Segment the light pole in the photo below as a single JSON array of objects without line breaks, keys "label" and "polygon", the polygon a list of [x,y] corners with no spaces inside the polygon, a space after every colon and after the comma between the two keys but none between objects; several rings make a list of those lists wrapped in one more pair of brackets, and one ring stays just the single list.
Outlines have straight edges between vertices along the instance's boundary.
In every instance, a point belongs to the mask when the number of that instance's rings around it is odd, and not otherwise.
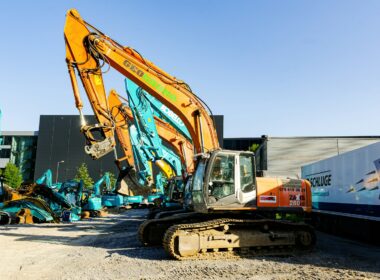
[{"label": "light pole", "polygon": [[64,163],[63,159],[62,161],[57,162],[56,175],[56,185],[58,182],[58,177],[59,167],[60,163]]}]

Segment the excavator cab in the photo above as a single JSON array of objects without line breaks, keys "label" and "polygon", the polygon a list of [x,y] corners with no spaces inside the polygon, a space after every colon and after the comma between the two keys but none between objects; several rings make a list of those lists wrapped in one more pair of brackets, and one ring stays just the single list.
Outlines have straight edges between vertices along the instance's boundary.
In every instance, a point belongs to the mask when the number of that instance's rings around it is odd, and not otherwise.
[{"label": "excavator cab", "polygon": [[203,213],[221,210],[235,210],[239,208],[256,206],[256,190],[255,161],[254,154],[250,152],[242,152],[223,150],[213,151],[208,157],[199,158],[196,170],[193,178],[192,193],[194,209]]}]

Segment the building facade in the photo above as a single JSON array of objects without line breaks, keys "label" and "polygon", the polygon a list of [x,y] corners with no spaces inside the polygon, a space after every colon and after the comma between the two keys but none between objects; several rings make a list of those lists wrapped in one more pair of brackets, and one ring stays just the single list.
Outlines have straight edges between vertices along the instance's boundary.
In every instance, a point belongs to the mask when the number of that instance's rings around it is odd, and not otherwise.
[{"label": "building facade", "polygon": [[324,137],[269,137],[264,135],[256,138],[224,138],[224,148],[232,150],[254,150],[256,158],[256,166],[259,173],[267,176],[300,178],[301,172],[301,166],[324,159],[349,151],[375,143],[380,141],[380,136],[346,136]]},{"label": "building facade", "polygon": [[[115,154],[111,153],[98,160],[93,160],[84,152],[85,138],[81,133],[79,116],[69,115],[40,116],[39,131],[23,132],[3,132],[3,143],[0,147],[0,168],[4,168],[9,161],[15,164],[21,169],[24,181],[29,181],[39,177],[49,168],[53,173],[53,180],[63,181],[74,178],[78,167],[83,163],[87,165],[91,176],[95,181],[107,172],[119,174],[113,159]],[[301,166],[345,152],[359,148],[380,141],[380,136],[324,137],[271,137],[265,136],[249,138],[223,138],[223,116],[213,116],[221,148],[233,150],[251,150],[255,152],[257,169],[258,173],[268,176],[290,177],[295,178],[300,177]],[[91,116],[86,116],[88,123],[95,123],[95,118]],[[121,152],[117,150],[118,156],[121,157]]]},{"label": "building facade", "polygon": [[269,176],[274,176],[300,178],[301,174],[301,166],[324,159],[349,151],[375,143],[380,141],[380,136],[338,136],[334,137],[268,137],[265,142],[267,154],[267,169],[265,174]]},{"label": "building facade", "polygon": [[34,131],[3,131],[2,134],[2,143],[0,146],[0,169],[4,169],[7,163],[10,162],[16,165],[20,170],[22,174],[24,181],[29,181],[33,180],[34,176],[35,168],[35,164],[37,149],[38,133]]},{"label": "building facade", "polygon": [[[85,139],[80,130],[80,118],[76,115],[44,115],[40,117],[36,163],[34,178],[37,178],[43,174],[46,169],[51,169],[53,174],[53,180],[64,181],[74,178],[78,167],[83,163],[87,165],[90,175],[95,181],[99,178],[106,172],[110,172],[117,175],[118,171],[114,160],[114,154],[110,153],[98,160],[93,160],[85,153],[84,148],[86,144]],[[223,116],[213,116],[219,140],[222,146],[223,140]],[[94,116],[85,116],[88,123],[96,123]],[[117,151],[119,158],[123,154],[119,148]]]}]

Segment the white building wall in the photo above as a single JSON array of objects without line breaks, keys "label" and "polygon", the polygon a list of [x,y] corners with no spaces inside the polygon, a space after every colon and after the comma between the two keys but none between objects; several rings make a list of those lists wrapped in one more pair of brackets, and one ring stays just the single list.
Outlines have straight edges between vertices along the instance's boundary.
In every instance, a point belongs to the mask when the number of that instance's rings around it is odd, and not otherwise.
[{"label": "white building wall", "polygon": [[275,176],[296,178],[301,176],[301,166],[349,151],[374,143],[380,142],[380,137],[297,137],[269,137],[267,143],[267,159],[268,169],[265,173],[266,176]]}]

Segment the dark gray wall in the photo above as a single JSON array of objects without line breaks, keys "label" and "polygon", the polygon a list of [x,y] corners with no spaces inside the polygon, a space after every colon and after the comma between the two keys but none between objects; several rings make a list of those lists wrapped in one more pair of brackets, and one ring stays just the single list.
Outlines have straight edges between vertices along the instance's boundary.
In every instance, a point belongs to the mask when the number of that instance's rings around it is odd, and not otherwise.
[{"label": "dark gray wall", "polygon": [[224,144],[223,149],[242,151],[247,151],[254,144],[258,144],[259,148],[255,151],[256,163],[256,170],[259,171],[267,170],[267,146],[266,144],[267,140],[266,136],[263,135],[262,137],[258,138],[259,137],[253,138],[224,138]]},{"label": "dark gray wall", "polygon": [[[64,160],[65,162],[60,164],[59,171],[59,181],[63,181],[74,178],[77,169],[83,162],[87,164],[90,174],[95,181],[105,172],[109,171],[117,175],[118,171],[114,161],[114,155],[111,153],[98,160],[93,160],[84,152],[85,140],[84,136],[80,133],[80,121],[79,116],[69,115],[41,115],[40,119],[38,140],[36,161],[34,177],[35,179],[41,176],[46,169],[50,168],[53,173],[53,180],[55,183],[56,173],[56,168],[59,161]],[[214,116],[215,124],[221,146],[223,146],[223,115]],[[95,116],[86,116],[87,123],[95,123]]]},{"label": "dark gray wall", "polygon": [[216,129],[220,146],[221,147],[223,147],[224,143],[224,116],[222,115],[214,115],[212,117],[214,121],[214,125]]},{"label": "dark gray wall", "polygon": [[[50,168],[53,173],[53,180],[55,183],[56,173],[56,168],[59,161],[64,160],[65,162],[60,164],[59,171],[59,181],[62,181],[74,178],[78,167],[83,163],[87,164],[90,174],[95,181],[98,180],[103,173],[109,171],[117,175],[117,169],[114,160],[113,152],[98,160],[92,160],[91,157],[84,152],[85,140],[84,136],[80,133],[80,121],[79,116],[65,115],[59,116],[41,116],[40,119],[37,152],[35,171],[34,175],[35,179],[41,176],[46,169]],[[96,119],[92,116],[86,116],[87,123],[94,123]]]}]

